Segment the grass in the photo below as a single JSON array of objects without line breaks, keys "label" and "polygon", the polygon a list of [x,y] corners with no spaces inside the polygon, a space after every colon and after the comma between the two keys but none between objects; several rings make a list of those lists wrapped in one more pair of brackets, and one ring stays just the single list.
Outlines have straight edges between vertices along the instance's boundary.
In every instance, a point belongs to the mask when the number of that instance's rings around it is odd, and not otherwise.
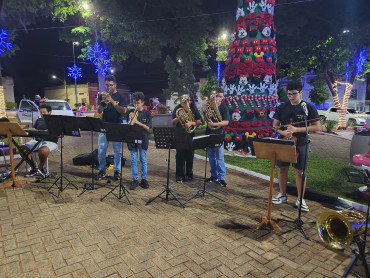
[{"label": "grass", "polygon": [[[345,164],[322,156],[316,153],[309,153],[309,165],[306,172],[307,182],[307,187],[314,190],[346,198],[350,198],[349,194],[357,190],[362,184],[349,182],[345,171],[353,171],[353,168],[349,167]],[[246,157],[234,156],[225,155],[225,163],[262,174],[269,176],[270,174],[270,162],[269,160]],[[295,176],[293,168],[291,166],[288,175],[288,181],[295,184]],[[202,126],[201,129],[195,129],[195,135],[198,136],[203,135],[205,131],[205,126]],[[195,153],[199,155],[205,156],[205,150],[196,150]],[[278,166],[275,169],[275,177],[277,178]],[[154,140],[154,136],[150,133],[149,139]]]}]

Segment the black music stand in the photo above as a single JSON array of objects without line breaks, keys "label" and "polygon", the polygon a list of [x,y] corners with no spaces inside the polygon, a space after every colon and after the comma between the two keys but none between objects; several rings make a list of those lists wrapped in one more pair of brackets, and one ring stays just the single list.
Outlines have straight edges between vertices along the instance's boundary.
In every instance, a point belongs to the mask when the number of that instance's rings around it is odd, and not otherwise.
[{"label": "black music stand", "polygon": [[[181,133],[180,128],[170,127],[154,127],[153,130],[155,140],[156,148],[159,149],[168,149],[168,158],[167,177],[167,181],[165,189],[155,197],[149,200],[146,204],[147,205],[149,204],[159,197],[164,193],[166,193],[166,201],[168,201],[170,193],[174,199],[184,208],[185,208],[184,204],[179,201],[178,199],[170,189],[169,186],[169,182],[170,160],[170,155],[171,149],[176,148],[175,139],[175,130],[177,130],[176,132],[179,136]],[[180,137],[177,141],[180,143],[181,139],[186,146],[179,145],[177,149],[186,149],[189,142]]]},{"label": "black music stand", "polygon": [[[106,132],[107,140],[115,142],[123,142],[135,144],[141,144],[143,139],[143,128],[137,125],[120,124],[114,123],[105,123]],[[121,146],[121,163],[120,180],[119,184],[110,190],[105,196],[100,199],[102,201],[110,194],[112,194],[120,200],[124,195],[131,206],[131,204],[126,192],[129,193],[129,191],[123,186],[122,179],[122,170],[123,166],[122,163],[123,147],[123,143]],[[119,191],[118,195],[114,194],[114,190],[119,187]]]},{"label": "black music stand", "polygon": [[[77,186],[72,183],[68,178],[63,175],[63,135],[71,136],[80,137],[80,133],[78,124],[77,117],[70,116],[54,115],[44,115],[44,119],[48,129],[50,135],[53,136],[60,137],[60,143],[61,147],[60,156],[60,160],[61,166],[60,171],[60,175],[48,189],[49,192],[54,195],[54,194],[50,192],[50,189],[55,186],[58,188],[58,193],[57,197],[59,197],[60,193],[64,191],[70,184],[76,189],[78,189]],[[63,189],[63,180],[64,178],[68,183]],[[58,187],[58,181],[60,182]]]},{"label": "black music stand", "polygon": [[271,161],[270,176],[267,217],[260,217],[258,220],[260,223],[256,229],[271,228],[278,232],[282,232],[280,228],[271,218],[272,197],[274,178],[274,172],[276,161],[277,160],[285,162],[295,163],[297,162],[296,153],[296,149],[293,140],[287,140],[268,138],[262,139],[254,139],[253,142],[254,151],[257,158],[267,159]]},{"label": "black music stand", "polygon": [[206,193],[211,196],[216,198],[224,202],[225,201],[221,198],[211,193],[206,190],[206,183],[207,167],[208,157],[207,148],[213,148],[220,147],[222,144],[224,140],[224,134],[209,134],[211,135],[206,135],[193,138],[192,147],[194,150],[197,149],[205,149],[206,153],[205,166],[204,174],[203,189],[199,190],[194,196],[189,199],[189,201],[197,197],[204,197]]},{"label": "black music stand", "polygon": [[[90,117],[77,117],[77,119],[80,130],[85,131],[90,131],[91,133],[91,182],[90,184],[86,183],[85,185],[85,189],[88,188],[94,189],[94,183],[95,179],[94,174],[94,165],[95,167],[93,152],[94,152],[93,141],[93,135],[94,131],[97,132],[101,132],[105,133],[105,128],[104,123],[100,118]],[[86,191],[84,191],[78,195],[78,197],[84,193]]]}]

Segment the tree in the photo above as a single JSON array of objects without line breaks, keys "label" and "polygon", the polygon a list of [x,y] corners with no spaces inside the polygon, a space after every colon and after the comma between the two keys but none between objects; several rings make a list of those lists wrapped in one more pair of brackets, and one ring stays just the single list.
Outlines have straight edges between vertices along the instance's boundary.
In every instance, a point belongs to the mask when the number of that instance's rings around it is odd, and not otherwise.
[{"label": "tree", "polygon": [[329,96],[328,88],[324,85],[327,85],[321,79],[317,78],[315,78],[309,83],[315,88],[310,91],[309,96],[310,100],[316,104],[316,105],[320,105],[328,99],[330,95]]},{"label": "tree", "polygon": [[203,97],[208,97],[216,90],[217,86],[217,76],[211,73],[207,76],[206,80],[200,88],[200,92]]}]

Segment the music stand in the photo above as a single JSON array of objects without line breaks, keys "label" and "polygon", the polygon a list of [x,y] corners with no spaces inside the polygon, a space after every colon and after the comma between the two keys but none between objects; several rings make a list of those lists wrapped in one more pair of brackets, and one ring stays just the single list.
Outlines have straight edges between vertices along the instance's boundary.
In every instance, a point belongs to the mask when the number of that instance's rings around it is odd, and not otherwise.
[{"label": "music stand", "polygon": [[194,149],[205,149],[206,153],[205,166],[204,174],[203,189],[199,190],[194,196],[189,199],[189,201],[197,197],[204,197],[206,193],[211,196],[216,198],[224,202],[225,202],[223,199],[211,193],[206,190],[206,183],[207,167],[208,157],[207,148],[211,148],[220,147],[222,144],[224,140],[224,134],[211,134],[209,135],[199,136],[193,138],[192,147]]},{"label": "music stand", "polygon": [[27,184],[27,182],[23,180],[16,180],[15,175],[14,159],[13,152],[13,136],[27,136],[28,134],[21,127],[18,123],[4,122],[0,122],[0,134],[5,135],[7,136],[9,147],[9,153],[11,165],[11,176],[12,180],[2,185],[3,188],[12,187],[20,187],[24,184]]},{"label": "music stand", "polygon": [[270,176],[268,203],[267,217],[262,217],[258,219],[260,223],[257,228],[258,229],[267,228],[265,227],[271,228],[278,232],[281,232],[281,228],[271,218],[272,198],[274,179],[274,172],[276,161],[277,160],[285,162],[296,163],[297,161],[296,152],[296,148],[293,141],[289,140],[285,140],[269,138],[263,139],[254,139],[253,144],[256,158],[267,159],[271,161]]},{"label": "music stand", "polygon": [[[59,197],[60,193],[66,189],[70,184],[76,189],[78,189],[77,186],[72,183],[68,178],[63,175],[63,135],[71,136],[80,137],[80,133],[78,124],[77,117],[72,116],[52,115],[44,115],[44,119],[48,129],[50,136],[60,137],[60,143],[61,147],[60,156],[60,160],[61,166],[60,171],[60,175],[48,189],[49,193],[54,194],[50,192],[50,189],[55,186],[58,188],[58,193],[57,197]],[[64,178],[68,183],[63,189],[63,180]],[[58,181],[60,181],[60,185],[58,187]]]},{"label": "music stand", "polygon": [[[148,201],[145,205],[148,205],[164,193],[166,193],[166,201],[168,201],[170,193],[174,199],[184,208],[185,208],[184,204],[179,201],[178,199],[170,189],[169,186],[169,181],[170,161],[170,157],[171,147],[172,149],[176,148],[175,143],[175,130],[177,130],[176,133],[180,135],[181,133],[180,128],[168,127],[154,127],[153,130],[155,140],[156,148],[159,149],[168,149],[168,154],[167,177],[167,181],[165,189],[160,193],[156,196]],[[184,145],[179,145],[179,149],[187,148],[188,141],[184,140],[183,139]],[[178,142],[179,141],[184,138],[179,138]]]},{"label": "music stand", "polygon": [[[105,123],[106,132],[107,140],[115,142],[123,142],[135,144],[141,144],[143,139],[143,133],[144,129],[137,125],[133,125],[113,123]],[[123,148],[123,144],[121,144],[121,162],[120,181],[118,185],[113,188],[104,196],[99,200],[103,201],[109,194],[113,194],[115,196],[120,200],[124,195],[131,206],[131,204],[126,192],[129,193],[129,191],[123,186],[122,179],[122,169],[123,167],[122,162]],[[118,195],[114,194],[114,190],[119,187],[119,191]]]},{"label": "music stand", "polygon": [[[93,137],[94,131],[96,132],[100,132],[105,133],[105,128],[104,123],[100,118],[90,117],[77,117],[77,119],[80,130],[85,131],[90,131],[91,133],[91,182],[90,184],[86,183],[85,185],[85,189],[88,188],[94,189],[94,180],[95,182],[94,173],[94,166],[95,166],[93,153],[94,151]],[[78,195],[78,197],[82,195],[85,191],[84,191]],[[87,188],[86,184],[88,184]]]}]

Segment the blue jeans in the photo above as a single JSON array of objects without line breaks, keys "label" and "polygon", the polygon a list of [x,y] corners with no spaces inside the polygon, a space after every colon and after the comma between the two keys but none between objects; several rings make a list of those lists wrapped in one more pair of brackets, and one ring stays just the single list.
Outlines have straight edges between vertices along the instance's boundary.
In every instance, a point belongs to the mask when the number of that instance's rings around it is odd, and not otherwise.
[{"label": "blue jeans", "polygon": [[[106,154],[109,143],[106,138],[106,134],[104,133],[99,133],[98,142],[98,149],[99,169],[101,171],[106,171]],[[114,171],[120,171],[121,165],[121,142],[112,142],[114,154]]]},{"label": "blue jeans", "polygon": [[147,173],[147,161],[146,156],[147,150],[143,149],[140,146],[136,149],[134,149],[130,151],[131,161],[131,169],[132,179],[134,180],[138,180],[138,169],[137,165],[138,157],[138,151],[140,155],[141,169],[141,179],[146,179]]},{"label": "blue jeans", "polygon": [[224,180],[225,178],[226,170],[224,160],[224,150],[223,143],[221,147],[215,148],[209,148],[207,149],[207,153],[209,158],[210,168],[211,166],[210,172],[212,177],[216,177],[220,180]]}]

